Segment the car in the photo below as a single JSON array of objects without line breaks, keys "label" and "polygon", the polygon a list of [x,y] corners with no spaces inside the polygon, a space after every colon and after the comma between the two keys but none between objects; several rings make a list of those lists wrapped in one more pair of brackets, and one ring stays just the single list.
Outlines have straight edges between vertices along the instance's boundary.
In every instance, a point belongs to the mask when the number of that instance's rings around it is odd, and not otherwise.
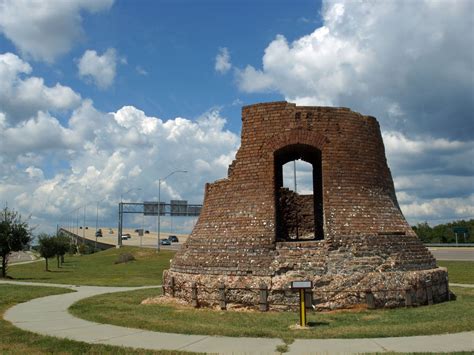
[{"label": "car", "polygon": [[168,235],[168,240],[173,243],[178,243],[179,241],[178,237],[174,235],[170,235],[169,237]]},{"label": "car", "polygon": [[102,230],[100,229],[98,229],[95,234],[96,237],[102,237],[103,235],[102,234]]},{"label": "car", "polygon": [[124,234],[123,234],[121,239],[124,240],[130,239],[131,237],[132,236],[128,233]]},{"label": "car", "polygon": [[161,245],[171,245],[171,241],[167,239],[162,239],[160,242]]}]

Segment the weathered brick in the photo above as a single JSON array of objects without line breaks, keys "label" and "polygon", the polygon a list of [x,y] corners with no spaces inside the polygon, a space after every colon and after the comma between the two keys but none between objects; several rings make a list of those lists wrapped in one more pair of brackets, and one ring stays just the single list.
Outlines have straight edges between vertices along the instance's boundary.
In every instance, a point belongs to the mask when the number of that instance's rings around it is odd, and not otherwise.
[{"label": "weathered brick", "polygon": [[[206,185],[204,203],[201,215],[185,246],[177,253],[164,277],[165,284],[174,276],[176,296],[190,300],[190,285],[195,281],[200,288],[209,287],[209,291],[200,291],[200,304],[211,304],[219,285],[223,281],[227,288],[257,287],[263,282],[268,286],[270,303],[292,303],[294,295],[282,291],[292,279],[311,279],[315,286],[313,292],[316,305],[321,308],[349,307],[365,302],[365,291],[371,290],[377,307],[404,306],[406,290],[423,288],[427,279],[433,283],[433,301],[438,302],[447,298],[446,271],[436,267],[435,259],[416,237],[401,212],[395,194],[392,177],[387,163],[379,125],[375,118],[361,115],[346,108],[314,107],[300,107],[284,101],[247,106],[242,109],[242,133],[241,146],[228,170],[228,177]],[[298,157],[312,164],[316,190],[311,198],[305,197],[282,190],[281,165]],[[248,304],[259,300],[240,289],[228,297],[235,303]],[[426,293],[416,292],[415,303],[425,303]],[[295,222],[300,231],[295,233]]]}]

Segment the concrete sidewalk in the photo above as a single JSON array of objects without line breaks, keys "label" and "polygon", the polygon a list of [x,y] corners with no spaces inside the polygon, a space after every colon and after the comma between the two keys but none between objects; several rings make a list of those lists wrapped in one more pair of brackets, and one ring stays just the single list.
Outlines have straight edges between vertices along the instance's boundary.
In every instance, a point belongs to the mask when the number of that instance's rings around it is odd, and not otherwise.
[{"label": "concrete sidewalk", "polygon": [[[69,314],[67,310],[73,303],[85,298],[105,293],[128,291],[161,286],[131,287],[104,287],[82,286],[6,281],[0,281],[0,283],[62,287],[71,289],[77,292],[65,294],[49,296],[32,300],[12,307],[5,313],[4,318],[19,328],[41,334],[91,343],[97,343],[155,350],[174,350],[228,354],[251,353],[261,354],[276,353],[276,346],[285,344],[281,339],[255,338],[241,338],[214,336],[189,335],[155,332],[97,323],[76,318]],[[474,351],[474,332],[464,332],[462,333],[425,336],[359,339],[299,339],[289,346],[289,354],[348,353],[385,352],[435,352]]]},{"label": "concrete sidewalk", "polygon": [[469,284],[453,283],[449,283],[449,286],[457,287],[468,288],[474,288],[474,284]]}]

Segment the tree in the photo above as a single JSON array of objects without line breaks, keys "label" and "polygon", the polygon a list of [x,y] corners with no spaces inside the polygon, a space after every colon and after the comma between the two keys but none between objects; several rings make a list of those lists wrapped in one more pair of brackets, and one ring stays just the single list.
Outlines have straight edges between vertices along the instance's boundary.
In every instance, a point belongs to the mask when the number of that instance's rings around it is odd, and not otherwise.
[{"label": "tree", "polygon": [[70,247],[70,238],[61,233],[55,237],[56,245],[56,247],[57,267],[60,268],[60,260],[62,264],[64,261],[64,255],[69,251]]},{"label": "tree", "polygon": [[54,257],[57,253],[57,244],[56,237],[50,236],[47,234],[43,233],[38,236],[39,242],[39,250],[40,254],[44,259],[45,257],[45,271],[49,271],[48,264],[48,258],[50,258]]},{"label": "tree", "polygon": [[425,223],[419,223],[415,226],[411,227],[415,232],[422,242],[426,243],[428,242],[432,242],[431,237],[432,239],[432,228],[429,226],[427,222],[423,222]]},{"label": "tree", "polygon": [[22,250],[28,245],[31,240],[30,231],[26,222],[22,220],[21,216],[17,211],[9,210],[6,206],[2,211],[0,218],[0,255],[2,259],[2,276],[4,279],[7,275],[8,261],[9,253]]},{"label": "tree", "polygon": [[463,233],[463,235],[458,236],[458,243],[469,243],[474,241],[474,219],[472,219],[467,221],[463,220],[459,220],[437,225],[438,226],[430,227],[426,222],[422,223],[419,223],[415,226],[412,227],[415,232],[421,240],[425,243],[455,243],[456,239],[454,231],[454,228],[458,227],[462,227],[466,229],[468,233]]}]

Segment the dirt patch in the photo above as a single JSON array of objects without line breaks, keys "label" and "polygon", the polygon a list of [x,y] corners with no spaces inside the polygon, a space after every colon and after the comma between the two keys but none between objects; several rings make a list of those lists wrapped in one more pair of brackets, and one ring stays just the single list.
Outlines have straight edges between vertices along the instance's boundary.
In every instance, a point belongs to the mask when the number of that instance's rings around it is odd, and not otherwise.
[{"label": "dirt patch", "polygon": [[157,304],[176,307],[183,308],[191,309],[192,308],[185,300],[177,298],[175,298],[167,296],[159,296],[157,297],[152,297],[144,299],[140,304],[145,305],[150,305]]},{"label": "dirt patch", "polygon": [[368,309],[366,304],[357,304],[359,305],[354,305],[350,308],[344,309],[333,309],[335,310],[321,309],[317,308],[317,313],[333,314],[344,313],[357,313],[364,312]]},{"label": "dirt patch", "polygon": [[363,320],[373,320],[380,319],[381,317],[380,315],[372,314],[370,315],[366,315],[361,318]]},{"label": "dirt patch", "polygon": [[115,262],[115,264],[127,263],[131,261],[135,261],[137,259],[132,255],[134,254],[128,253],[123,253],[121,254],[120,254]]},{"label": "dirt patch", "polygon": [[[179,298],[175,298],[168,296],[159,296],[157,297],[152,297],[145,299],[140,303],[143,305],[151,305],[156,304],[174,307],[177,311],[194,309],[197,310],[209,310],[209,309],[220,312],[222,311],[219,306],[217,306],[210,308],[195,308],[191,306],[188,302],[184,300]],[[260,312],[255,308],[247,307],[237,304],[228,303],[226,311],[233,312],[242,312],[249,313]]]},{"label": "dirt patch", "polygon": [[294,324],[289,326],[289,329],[294,330],[308,330],[312,328],[308,326],[302,326],[298,324]]},{"label": "dirt patch", "polygon": [[[146,250],[142,251],[142,250],[138,251],[135,251],[134,254],[136,257],[141,257],[148,258],[152,255],[150,251]],[[153,253],[156,253],[154,250]]]},{"label": "dirt patch", "polygon": [[243,306],[239,304],[228,303],[230,304],[227,304],[227,310],[230,311],[237,312],[254,313],[259,312],[256,308],[252,307]]}]

